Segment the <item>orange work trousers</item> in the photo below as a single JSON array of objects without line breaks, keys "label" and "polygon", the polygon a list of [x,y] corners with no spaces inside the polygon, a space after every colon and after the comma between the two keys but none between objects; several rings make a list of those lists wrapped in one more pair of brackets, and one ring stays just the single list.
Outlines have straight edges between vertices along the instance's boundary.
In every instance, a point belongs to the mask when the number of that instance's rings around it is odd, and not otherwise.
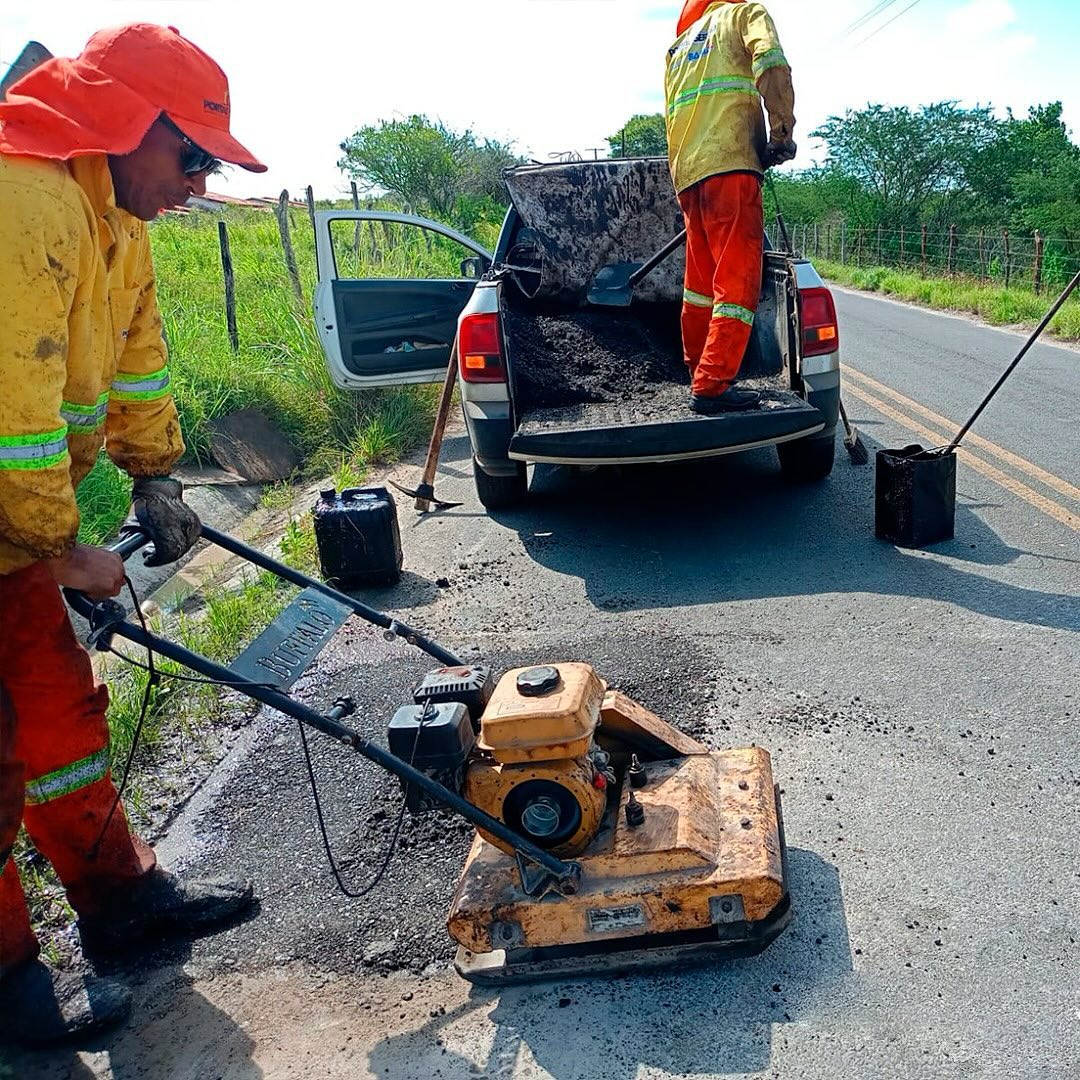
[{"label": "orange work trousers", "polygon": [[692,376],[692,393],[702,396],[718,396],[728,389],[735,380],[747,348],[761,288],[764,226],[760,178],[754,173],[731,173],[712,176],[678,194],[687,229],[686,271],[681,323],[685,360]]},{"label": "orange work trousers", "polygon": [[42,562],[26,568],[0,577],[0,883],[0,974],[37,955],[38,948],[11,850],[22,822],[37,850],[49,860],[66,888],[68,899],[80,915],[96,914],[107,908],[109,898],[155,866],[153,849],[131,834],[122,807],[118,807],[95,853],[93,848],[117,794],[110,777],[106,714],[108,689],[94,679],[89,656],[77,640],[57,585]]}]

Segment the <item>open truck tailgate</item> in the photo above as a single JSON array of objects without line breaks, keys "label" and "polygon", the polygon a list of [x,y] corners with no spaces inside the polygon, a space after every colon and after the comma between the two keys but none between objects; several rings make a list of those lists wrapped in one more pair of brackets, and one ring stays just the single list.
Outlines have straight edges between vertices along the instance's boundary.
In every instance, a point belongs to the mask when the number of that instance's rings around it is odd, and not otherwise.
[{"label": "open truck tailgate", "polygon": [[593,465],[676,460],[684,458],[714,456],[803,437],[824,429],[825,416],[791,391],[766,390],[759,408],[743,412],[731,412],[705,418],[689,411],[687,387],[664,386],[650,401],[586,403],[531,411],[523,416],[509,446],[509,457],[536,462]]}]

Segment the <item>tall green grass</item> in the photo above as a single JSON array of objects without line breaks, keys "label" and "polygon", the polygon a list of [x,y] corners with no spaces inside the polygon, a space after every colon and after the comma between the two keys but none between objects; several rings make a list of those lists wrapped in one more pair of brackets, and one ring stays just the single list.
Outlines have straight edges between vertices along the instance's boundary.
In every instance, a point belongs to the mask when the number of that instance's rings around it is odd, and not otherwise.
[{"label": "tall green grass", "polygon": [[[1038,295],[1030,288],[1003,288],[961,278],[923,277],[916,273],[884,267],[855,267],[815,258],[815,265],[824,278],[839,284],[893,296],[940,310],[964,312],[976,315],[993,325],[1034,327],[1043,319],[1055,296],[1047,294]],[[1050,332],[1066,340],[1080,340],[1080,300],[1073,299],[1067,302],[1049,326]]]}]

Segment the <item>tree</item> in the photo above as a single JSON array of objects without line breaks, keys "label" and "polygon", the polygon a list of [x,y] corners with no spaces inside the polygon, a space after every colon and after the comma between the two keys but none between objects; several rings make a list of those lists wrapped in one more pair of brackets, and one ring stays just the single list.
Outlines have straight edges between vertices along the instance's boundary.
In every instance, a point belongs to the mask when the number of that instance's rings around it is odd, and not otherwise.
[{"label": "tree", "polygon": [[522,163],[522,159],[513,152],[511,146],[491,139],[486,139],[467,148],[461,160],[461,193],[472,198],[488,198],[505,204],[506,192],[503,174],[506,169]]},{"label": "tree", "polygon": [[827,166],[854,180],[867,198],[853,208],[877,222],[895,226],[920,221],[932,202],[945,203],[966,189],[966,178],[972,162],[995,138],[996,123],[989,108],[962,109],[953,101],[912,108],[875,105],[831,117],[811,135],[826,140],[828,152]]},{"label": "tree", "polygon": [[666,156],[668,151],[665,120],[662,114],[636,114],[615,133],[607,137],[611,156]]},{"label": "tree", "polygon": [[341,144],[343,155],[337,165],[368,191],[379,190],[399,195],[409,207],[425,210],[443,219],[452,219],[459,197],[505,199],[501,169],[519,162],[509,146],[490,139],[479,141],[472,131],[457,132],[422,115],[413,115],[404,120],[386,121],[361,128]]},{"label": "tree", "polygon": [[974,161],[970,170],[970,185],[986,223],[1005,224],[1019,231],[1030,232],[1038,229],[1051,236],[1072,237],[1080,235],[1080,148],[1073,143],[1062,119],[1062,104],[1056,103],[1030,108],[1026,119],[1017,119],[1011,114],[999,126],[996,138]]}]

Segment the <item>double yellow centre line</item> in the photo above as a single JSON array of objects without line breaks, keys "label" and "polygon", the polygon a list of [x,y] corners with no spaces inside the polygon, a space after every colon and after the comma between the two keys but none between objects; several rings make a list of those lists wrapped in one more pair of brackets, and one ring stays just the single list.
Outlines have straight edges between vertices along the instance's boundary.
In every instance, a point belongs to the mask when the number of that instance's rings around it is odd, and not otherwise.
[{"label": "double yellow centre line", "polygon": [[[843,365],[844,391],[918,436],[929,446],[947,445],[959,428],[958,424],[855,369]],[[993,465],[963,445],[957,452],[959,459],[981,474],[1074,531],[1080,532],[1080,521],[1076,512],[1060,502],[1043,494]],[[966,443],[1050,489],[1076,505],[1080,505],[1080,489],[973,432],[969,432],[965,438]]]}]

